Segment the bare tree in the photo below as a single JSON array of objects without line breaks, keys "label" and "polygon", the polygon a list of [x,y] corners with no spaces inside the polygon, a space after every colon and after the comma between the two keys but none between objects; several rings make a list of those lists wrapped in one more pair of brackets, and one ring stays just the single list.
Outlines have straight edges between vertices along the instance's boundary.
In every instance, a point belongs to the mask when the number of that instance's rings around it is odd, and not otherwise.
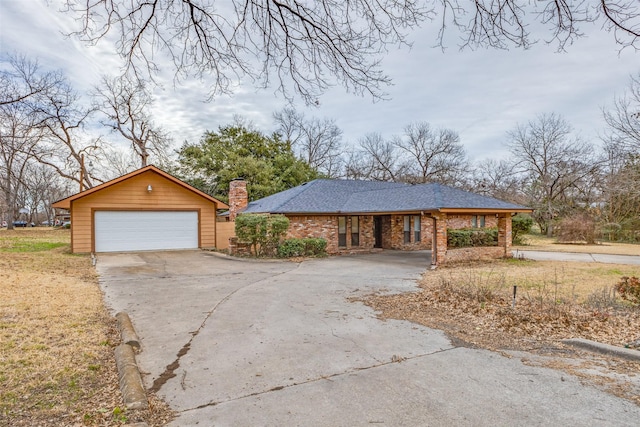
[{"label": "bare tree", "polygon": [[595,158],[593,146],[571,136],[572,128],[564,118],[555,114],[544,114],[525,125],[519,125],[508,134],[510,138],[509,147],[515,162],[515,169],[525,175],[525,190],[529,199],[528,204],[535,209],[534,218],[540,226],[542,231],[551,236],[553,232],[553,221],[563,214],[562,210],[575,204],[582,191],[581,186],[600,168],[600,162]]},{"label": "bare tree", "polygon": [[161,158],[165,156],[169,142],[169,138],[160,127],[156,126],[150,117],[149,112],[153,102],[151,95],[144,85],[126,77],[114,78],[103,77],[101,86],[97,87],[95,91],[95,96],[97,103],[96,107],[106,118],[102,123],[121,136],[130,143],[133,150],[140,159],[140,163],[142,167],[146,166],[150,156],[154,155]]},{"label": "bare tree", "polygon": [[407,167],[397,154],[396,147],[392,141],[385,140],[380,134],[374,133],[365,135],[359,142],[359,153],[354,155],[351,162],[349,162],[349,176],[382,181],[400,181],[404,175]]},{"label": "bare tree", "polygon": [[44,131],[43,142],[35,154],[39,162],[52,168],[62,177],[79,184],[80,189],[90,188],[103,181],[94,174],[95,169],[87,167],[92,159],[97,159],[102,156],[104,143],[98,138],[91,138],[84,134],[84,128],[95,109],[81,106],[80,98],[65,78],[61,78],[58,84],[39,95],[39,101],[35,108],[34,113],[39,117],[39,125]]},{"label": "bare tree", "polygon": [[313,168],[328,177],[336,177],[341,173],[342,138],[342,130],[336,125],[335,120],[314,118],[308,119],[301,113],[292,108],[286,108],[272,115],[279,126],[278,130],[286,140],[290,142],[297,156],[306,162]]},{"label": "bare tree", "polygon": [[274,81],[280,91],[288,97],[297,92],[310,105],[337,80],[349,91],[381,98],[390,79],[380,69],[380,57],[389,47],[407,44],[406,31],[430,19],[439,28],[438,43],[444,46],[445,30],[456,29],[465,46],[528,47],[538,40],[528,30],[540,23],[548,30],[541,38],[556,42],[560,50],[582,35],[580,27],[593,22],[612,34],[620,45],[637,47],[640,33],[640,8],[636,0],[538,0],[478,0],[467,2],[455,0],[427,3],[415,0],[320,0],[311,2],[299,0],[233,0],[226,2],[195,0],[104,0],[100,1],[66,0],[67,11],[77,16],[80,26],[75,35],[92,45],[104,38],[116,39],[117,51],[135,73],[154,75],[159,69],[157,61],[166,58],[172,62],[177,79],[193,76],[209,82],[210,96],[229,91],[244,76],[265,87]]},{"label": "bare tree", "polygon": [[17,219],[18,205],[18,195],[24,190],[26,173],[29,164],[33,162],[33,154],[42,138],[42,131],[37,125],[35,115],[21,101],[0,106],[0,189],[3,193],[4,199],[7,206],[7,221],[9,230],[13,228],[13,220]]},{"label": "bare tree", "polygon": [[61,81],[63,76],[58,72],[41,72],[38,62],[30,60],[25,55],[11,55],[4,61],[8,67],[0,70],[0,106],[16,103],[21,103],[28,102],[38,95],[46,92],[58,85]]},{"label": "bare tree", "polygon": [[640,153],[640,72],[636,76],[632,76],[627,90],[625,94],[619,97],[614,98],[614,104],[613,109],[603,111],[604,118],[609,128],[608,144],[617,149],[621,153]]},{"label": "bare tree", "polygon": [[467,189],[474,192],[518,204],[525,204],[529,202],[523,199],[521,176],[517,172],[514,167],[513,163],[506,160],[487,159],[476,164],[472,172],[470,180],[470,184]]},{"label": "bare tree", "polygon": [[404,180],[411,183],[417,183],[438,182],[446,185],[459,186],[464,182],[469,171],[469,165],[464,148],[457,133],[448,129],[432,129],[427,122],[419,122],[407,125],[405,129],[404,138],[396,137],[393,142],[405,159],[405,172]]}]

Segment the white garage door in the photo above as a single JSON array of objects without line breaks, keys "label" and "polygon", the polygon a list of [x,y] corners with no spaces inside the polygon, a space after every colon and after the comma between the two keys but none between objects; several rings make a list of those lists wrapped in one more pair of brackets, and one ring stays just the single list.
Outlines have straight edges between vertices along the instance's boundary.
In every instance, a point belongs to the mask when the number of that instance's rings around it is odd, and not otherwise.
[{"label": "white garage door", "polygon": [[95,238],[95,252],[104,252],[137,251],[150,250],[185,249],[193,249],[198,248],[198,215],[196,211],[96,211],[94,216]]}]

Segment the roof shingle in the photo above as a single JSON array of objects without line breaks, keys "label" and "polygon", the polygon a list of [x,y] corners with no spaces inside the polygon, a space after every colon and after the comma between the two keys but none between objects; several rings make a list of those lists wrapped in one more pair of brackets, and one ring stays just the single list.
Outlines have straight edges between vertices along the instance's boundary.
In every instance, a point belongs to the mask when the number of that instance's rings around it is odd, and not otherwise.
[{"label": "roof shingle", "polygon": [[513,211],[518,210],[528,210],[528,208],[496,199],[460,190],[439,184],[428,184],[412,185],[399,183],[370,181],[318,179],[250,203],[243,212],[252,213],[308,214],[313,213],[323,214],[338,213],[373,213],[415,211],[431,211],[443,209],[480,209]]}]

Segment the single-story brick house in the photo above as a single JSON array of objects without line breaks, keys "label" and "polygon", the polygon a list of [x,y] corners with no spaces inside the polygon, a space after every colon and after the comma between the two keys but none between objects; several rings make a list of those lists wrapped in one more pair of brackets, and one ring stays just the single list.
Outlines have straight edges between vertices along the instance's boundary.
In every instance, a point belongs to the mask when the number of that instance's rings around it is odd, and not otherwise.
[{"label": "single-story brick house", "polygon": [[[239,213],[259,213],[284,214],[290,221],[287,238],[319,237],[327,240],[327,250],[330,254],[373,250],[377,248],[405,250],[433,250],[433,264],[440,264],[458,257],[466,258],[511,256],[511,216],[519,212],[532,212],[529,208],[438,184],[413,185],[398,183],[373,181],[318,179],[288,190],[248,203],[245,182],[241,180],[232,181],[229,194],[230,216],[231,221]],[[469,248],[447,251],[447,228],[473,228],[498,227],[498,247]]]},{"label": "single-story brick house", "polygon": [[51,206],[70,211],[71,227],[71,249],[73,253],[134,251],[147,250],[190,249],[215,247],[218,235],[217,210],[228,209],[228,205],[191,186],[154,166],[150,165],[120,177],[56,202]]}]

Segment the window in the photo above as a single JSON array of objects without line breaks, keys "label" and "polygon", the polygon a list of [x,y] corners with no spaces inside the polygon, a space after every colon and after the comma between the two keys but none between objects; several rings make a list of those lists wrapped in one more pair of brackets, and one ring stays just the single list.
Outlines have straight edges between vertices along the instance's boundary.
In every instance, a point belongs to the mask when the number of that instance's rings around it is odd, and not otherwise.
[{"label": "window", "polygon": [[354,246],[359,246],[359,217],[357,216],[352,216],[351,219],[351,245]]},{"label": "window", "polygon": [[414,216],[414,242],[420,242],[421,240],[421,220],[420,216]]},{"label": "window", "polygon": [[346,247],[346,218],[345,216],[341,216],[339,217],[338,218],[338,246],[342,247]]},{"label": "window", "polygon": [[484,228],[485,226],[485,217],[484,215],[480,215],[478,216],[474,215],[473,217],[472,215],[472,227],[475,228]]},{"label": "window", "polygon": [[411,237],[410,216],[405,215],[404,218],[404,243],[410,243],[411,239]]}]

